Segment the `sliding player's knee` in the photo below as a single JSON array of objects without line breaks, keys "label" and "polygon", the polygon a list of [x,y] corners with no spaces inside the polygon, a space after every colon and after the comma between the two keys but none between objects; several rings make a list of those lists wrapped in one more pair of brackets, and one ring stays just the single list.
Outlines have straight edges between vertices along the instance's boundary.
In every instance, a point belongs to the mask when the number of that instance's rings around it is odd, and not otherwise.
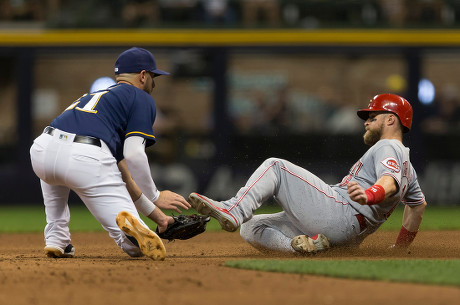
[{"label": "sliding player's knee", "polygon": [[263,231],[267,226],[268,225],[264,224],[262,220],[257,218],[258,217],[253,217],[252,219],[247,222],[242,224],[240,227],[240,235],[245,241],[250,243],[258,240]]}]

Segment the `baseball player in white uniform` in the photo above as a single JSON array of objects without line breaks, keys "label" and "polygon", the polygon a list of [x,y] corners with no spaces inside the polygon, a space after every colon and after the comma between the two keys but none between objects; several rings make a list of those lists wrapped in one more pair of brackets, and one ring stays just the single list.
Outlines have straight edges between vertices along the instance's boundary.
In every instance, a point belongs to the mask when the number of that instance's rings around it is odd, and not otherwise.
[{"label": "baseball player in white uniform", "polygon": [[45,239],[45,254],[50,257],[73,257],[75,253],[69,230],[70,215],[68,205],[69,191],[73,190],[82,200],[92,214],[115,241],[118,246],[130,256],[140,256],[145,255],[155,260],[163,260],[165,256],[165,249],[161,240],[139,217],[138,210],[158,224],[159,232],[164,231],[168,225],[174,222],[173,218],[164,214],[160,208],[175,210],[187,209],[191,206],[182,196],[170,191],[159,191],[152,179],[145,148],[155,143],[155,136],[152,128],[156,114],[156,106],[151,94],[155,86],[154,78],[168,73],[157,68],[153,55],[147,50],[140,48],[132,48],[120,54],[115,64],[116,84],[108,88],[84,95],[73,103],[47,126],[42,134],[35,139],[30,151],[33,169],[40,180],[44,201],[47,224],[44,231]]},{"label": "baseball player in white uniform", "polygon": [[[412,108],[408,101],[398,95],[390,94],[381,94],[374,97],[367,108],[357,111],[358,116],[364,120],[365,131],[364,142],[371,147],[351,168],[347,176],[338,184],[329,185],[307,170],[285,160],[274,158],[267,159],[251,176],[245,186],[241,188],[233,198],[219,202],[196,193],[190,194],[189,201],[194,208],[202,214],[211,216],[217,219],[225,231],[236,231],[239,226],[242,238],[258,249],[288,252],[312,253],[325,250],[333,246],[357,246],[370,234],[376,231],[388,218],[401,201],[405,206],[402,227],[393,247],[407,247],[414,239],[421,223],[426,204],[425,198],[417,180],[417,175],[409,159],[409,149],[402,144],[403,133],[410,131],[412,120]],[[271,196],[282,206],[283,212],[266,215],[253,215],[254,211],[262,205]]]}]

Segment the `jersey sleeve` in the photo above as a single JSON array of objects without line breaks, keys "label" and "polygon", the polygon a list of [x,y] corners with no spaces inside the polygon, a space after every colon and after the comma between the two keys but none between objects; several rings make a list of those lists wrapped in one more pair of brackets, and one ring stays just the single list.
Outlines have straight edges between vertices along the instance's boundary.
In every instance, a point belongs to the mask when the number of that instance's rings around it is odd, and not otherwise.
[{"label": "jersey sleeve", "polygon": [[412,169],[411,178],[410,176],[410,181],[407,192],[405,194],[404,198],[402,198],[402,203],[403,203],[407,205],[417,205],[421,204],[425,201],[425,197],[418,182],[417,175],[414,169]]},{"label": "jersey sleeve", "polygon": [[384,145],[377,149],[375,155],[374,159],[377,179],[383,176],[389,176],[393,177],[399,186],[401,185],[402,171],[401,171],[403,159],[402,153],[397,150],[393,145],[387,144],[389,145]]},{"label": "jersey sleeve", "polygon": [[146,147],[153,145],[156,141],[153,129],[153,125],[155,120],[156,114],[156,108],[154,99],[146,93],[142,92],[136,92],[135,98],[129,115],[128,124],[127,123],[125,138],[132,136],[138,136],[146,139]]}]

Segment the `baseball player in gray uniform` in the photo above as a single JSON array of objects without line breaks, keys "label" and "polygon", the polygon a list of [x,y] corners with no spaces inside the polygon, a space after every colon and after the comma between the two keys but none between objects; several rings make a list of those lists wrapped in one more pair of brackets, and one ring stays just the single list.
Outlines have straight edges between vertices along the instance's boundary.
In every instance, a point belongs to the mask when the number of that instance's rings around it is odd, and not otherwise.
[{"label": "baseball player in gray uniform", "polygon": [[[325,250],[333,246],[357,246],[370,234],[376,231],[388,218],[401,201],[405,206],[401,230],[393,247],[407,247],[414,239],[421,223],[426,204],[425,198],[417,180],[417,175],[409,159],[409,149],[402,144],[403,133],[410,131],[412,120],[412,107],[406,99],[394,94],[381,94],[374,97],[367,108],[359,110],[357,114],[364,122],[365,131],[364,142],[371,147],[351,168],[347,176],[338,184],[329,185],[307,170],[285,160],[274,158],[267,159],[252,175],[244,186],[237,192],[236,196],[228,200],[219,202],[196,193],[189,194],[189,203],[200,213],[216,218],[225,231],[236,231],[239,226],[242,238],[258,249],[288,252],[313,253]],[[284,211],[278,213],[265,215],[253,215],[254,211],[272,196],[280,205]]]}]

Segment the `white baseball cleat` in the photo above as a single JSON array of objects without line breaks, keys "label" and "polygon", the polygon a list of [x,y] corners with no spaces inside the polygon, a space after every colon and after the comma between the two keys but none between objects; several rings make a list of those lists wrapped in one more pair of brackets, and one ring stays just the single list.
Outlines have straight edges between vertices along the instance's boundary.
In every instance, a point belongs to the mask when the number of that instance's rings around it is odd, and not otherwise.
[{"label": "white baseball cleat", "polygon": [[191,193],[188,198],[188,200],[192,207],[202,215],[210,216],[214,218],[218,221],[224,231],[233,232],[238,229],[239,225],[237,221],[233,215],[226,209],[222,203],[218,202],[199,194],[195,193]]},{"label": "white baseball cleat", "polygon": [[329,240],[325,235],[321,234],[317,234],[317,235],[310,237],[306,235],[300,235],[293,238],[291,242],[291,245],[294,250],[300,253],[307,254],[313,254],[319,252],[324,251],[330,248],[330,244]]},{"label": "white baseball cleat", "polygon": [[45,254],[47,257],[56,258],[73,258],[75,255],[75,248],[71,245],[73,244],[70,244],[65,248],[64,249],[61,247],[53,245],[49,245],[45,246],[44,250]]},{"label": "white baseball cleat", "polygon": [[156,233],[142,225],[139,220],[126,211],[122,211],[117,215],[116,220],[117,224],[122,231],[136,239],[138,243],[140,249],[144,255],[156,261],[161,261],[165,259],[166,255],[166,251],[163,243]]}]

